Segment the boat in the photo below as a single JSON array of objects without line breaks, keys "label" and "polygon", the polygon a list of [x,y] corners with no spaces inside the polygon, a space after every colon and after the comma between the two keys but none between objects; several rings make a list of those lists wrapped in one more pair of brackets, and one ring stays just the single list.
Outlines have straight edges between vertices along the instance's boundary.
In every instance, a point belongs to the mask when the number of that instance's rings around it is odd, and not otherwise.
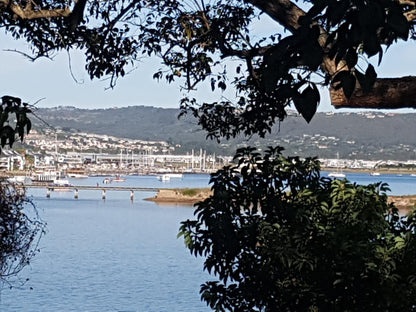
[{"label": "boat", "polygon": [[177,178],[181,179],[183,178],[183,174],[179,173],[168,173],[166,174],[163,175],[170,177],[168,178]]},{"label": "boat", "polygon": [[371,172],[370,175],[373,176],[380,176],[380,173],[378,172]]},{"label": "boat", "polygon": [[121,177],[117,175],[115,178],[108,178],[108,177],[103,180],[103,184],[109,184],[113,182],[123,182],[127,180],[125,178],[121,178]]},{"label": "boat", "polygon": [[167,174],[165,174],[157,176],[157,179],[160,181],[165,182],[170,181],[171,177]]},{"label": "boat", "polygon": [[123,182],[127,180],[125,178],[121,178],[121,177],[117,175],[115,179],[111,179],[111,182]]},{"label": "boat", "polygon": [[59,175],[59,173],[55,170],[50,169],[52,170],[42,169],[44,170],[39,170],[33,173],[32,177],[32,181],[34,182],[41,183],[53,183],[54,180],[58,179]]},{"label": "boat", "polygon": [[346,176],[341,170],[341,169],[338,163],[339,159],[339,153],[337,153],[337,170],[329,173],[328,176],[328,177],[337,178],[345,178]]},{"label": "boat", "polygon": [[13,184],[30,185],[32,183],[32,179],[30,177],[24,176],[14,176],[9,178],[8,177],[7,181]]},{"label": "boat", "polygon": [[85,172],[84,169],[80,168],[69,168],[71,169],[67,169],[66,174],[67,177],[72,178],[80,179],[84,178],[88,178],[88,176]]},{"label": "boat", "polygon": [[338,172],[330,172],[328,175],[328,177],[339,178],[345,178],[346,176],[345,174],[340,171],[336,171]]},{"label": "boat", "polygon": [[69,180],[65,179],[57,179],[53,181],[53,186],[66,187],[71,187],[74,185],[70,183]]}]

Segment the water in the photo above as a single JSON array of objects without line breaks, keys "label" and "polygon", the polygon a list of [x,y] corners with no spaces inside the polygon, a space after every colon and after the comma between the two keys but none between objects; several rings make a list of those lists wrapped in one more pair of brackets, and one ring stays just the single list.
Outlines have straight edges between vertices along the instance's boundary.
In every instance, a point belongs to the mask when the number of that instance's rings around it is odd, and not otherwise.
[{"label": "water", "polygon": [[[40,211],[42,217],[48,224],[47,233],[41,241],[41,252],[37,255],[28,268],[21,273],[21,278],[31,278],[24,286],[11,289],[4,288],[1,293],[0,312],[17,311],[86,311],[91,312],[100,311],[187,312],[210,311],[200,299],[199,291],[200,285],[211,277],[202,271],[204,259],[194,258],[184,246],[182,239],[176,239],[180,221],[193,217],[193,208],[189,206],[173,205],[158,205],[153,202],[144,201],[143,198],[154,196],[155,192],[136,192],[134,202],[130,203],[130,192],[116,191],[107,191],[106,201],[101,200],[101,191],[79,191],[79,199],[75,200],[73,192],[52,192],[50,200],[46,198],[46,189],[32,189],[31,194]],[[109,185],[152,187],[208,187],[208,175],[186,175],[183,180],[173,179],[167,183],[160,182],[153,176],[126,177],[128,181]],[[347,178],[360,184],[387,181],[391,186],[392,194],[416,194],[416,177],[410,176],[383,175],[374,177],[367,174],[347,174]],[[96,177],[80,180],[70,180],[75,185],[91,185],[102,184],[103,178]]]},{"label": "water", "polygon": [[[390,195],[416,195],[416,177],[408,174],[399,175],[395,174],[382,174],[378,176],[372,176],[367,173],[353,173],[345,172],[347,179],[353,182],[360,184],[367,184],[379,182],[383,182],[387,183],[391,191],[387,193]],[[322,176],[326,176],[329,172],[322,172]]]},{"label": "water", "polygon": [[[99,191],[80,191],[78,200],[73,199],[73,192],[52,192],[50,200],[46,198],[46,191],[42,189],[33,190],[33,198],[37,206],[41,208],[41,215],[48,224],[48,233],[41,240],[41,252],[35,258],[28,269],[21,273],[22,278],[30,277],[30,281],[22,287],[13,289],[3,288],[1,296],[0,311],[170,311],[210,311],[200,299],[199,291],[200,285],[210,277],[202,271],[202,260],[191,256],[181,240],[176,238],[180,222],[193,216],[193,208],[189,206],[161,205],[142,200],[155,194],[151,192],[136,192],[134,203],[130,202],[130,192],[107,192],[107,198],[104,202]],[[163,185],[154,177],[127,177],[127,181],[116,185],[136,185],[152,187]],[[168,185],[180,186],[185,182],[191,187],[207,186],[208,176],[190,176],[181,181],[173,181]],[[71,183],[95,185],[99,178],[90,178],[83,180],[72,180]]]}]

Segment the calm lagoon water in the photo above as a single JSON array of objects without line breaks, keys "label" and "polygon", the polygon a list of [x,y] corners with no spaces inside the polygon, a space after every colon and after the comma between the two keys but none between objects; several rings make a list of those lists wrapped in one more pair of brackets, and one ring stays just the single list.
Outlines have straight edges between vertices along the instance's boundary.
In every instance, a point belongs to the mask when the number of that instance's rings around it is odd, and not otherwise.
[{"label": "calm lagoon water", "polygon": [[[21,278],[31,278],[24,286],[12,289],[4,288],[1,293],[0,311],[146,311],[190,311],[210,311],[200,299],[199,291],[200,285],[210,277],[202,271],[202,259],[197,259],[190,254],[183,244],[183,240],[176,238],[180,222],[192,217],[194,209],[190,206],[160,205],[142,200],[155,194],[147,192],[136,192],[134,202],[130,202],[130,192],[107,192],[107,199],[103,202],[100,191],[80,191],[78,200],[73,199],[73,192],[52,192],[50,200],[46,198],[46,191],[43,189],[33,190],[33,199],[39,208],[43,219],[47,222],[47,234],[42,238],[40,246],[41,251],[35,258],[28,269],[21,273]],[[208,176],[194,176],[172,182],[168,185],[163,185],[154,177],[128,177],[123,186],[129,185],[175,187],[187,181],[189,186],[207,186]],[[83,180],[72,180],[71,183],[96,185],[103,178],[90,178]]]},{"label": "calm lagoon water", "polygon": [[[401,175],[391,174],[382,174],[378,176],[371,176],[370,174],[362,173],[350,173],[346,172],[346,178],[351,181],[356,183],[365,185],[370,183],[383,182],[387,183],[391,191],[387,194],[396,195],[416,195],[416,176],[407,175],[405,174]],[[322,172],[322,175],[326,175],[329,172]]]},{"label": "calm lagoon water", "polygon": [[[180,222],[193,216],[193,208],[189,206],[171,205],[162,205],[142,200],[155,194],[151,192],[136,192],[134,202],[129,201],[130,192],[107,191],[107,200],[102,200],[100,191],[79,191],[79,199],[75,200],[72,192],[52,192],[50,200],[46,198],[46,191],[42,189],[32,189],[31,195],[47,225],[47,233],[42,239],[40,244],[41,252],[37,255],[28,268],[21,273],[21,277],[31,279],[25,285],[11,289],[4,287],[1,292],[0,312],[15,311],[76,311],[103,312],[107,311],[168,312],[187,312],[210,311],[200,299],[199,290],[200,285],[211,277],[202,271],[203,259],[194,258],[184,246],[182,239],[176,238]],[[153,176],[127,177],[127,181],[116,185],[125,186],[158,187],[208,187],[209,175],[186,175],[182,180],[173,179],[167,183],[160,182]],[[360,184],[384,181],[389,182],[393,194],[416,194],[416,177],[385,175],[375,177],[363,174],[347,174],[347,178]],[[102,184],[102,178],[97,177],[80,180],[71,180],[73,184],[91,185]]]}]

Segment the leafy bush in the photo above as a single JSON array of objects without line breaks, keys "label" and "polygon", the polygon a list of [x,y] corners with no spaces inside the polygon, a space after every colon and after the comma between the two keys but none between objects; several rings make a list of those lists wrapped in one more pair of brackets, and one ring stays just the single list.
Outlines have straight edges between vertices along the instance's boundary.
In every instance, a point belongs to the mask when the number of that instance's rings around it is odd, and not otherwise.
[{"label": "leafy bush", "polygon": [[9,282],[14,277],[27,265],[38,250],[37,246],[40,238],[43,234],[45,225],[38,216],[37,211],[34,205],[25,195],[22,190],[17,188],[10,184],[1,183],[0,186],[0,280],[3,282]]},{"label": "leafy bush", "polygon": [[237,150],[236,158],[238,165],[225,167],[211,176],[213,196],[197,204],[195,213],[196,219],[182,222],[180,232],[192,254],[206,257],[204,268],[218,280],[205,282],[201,287],[202,299],[213,309],[219,311],[416,311],[416,274],[415,214],[400,216],[396,207],[387,203],[387,185],[380,183],[365,186],[357,185],[346,180],[333,180],[320,176],[320,164],[316,159],[310,158],[302,160],[297,157],[284,158],[281,153],[281,147],[267,149],[264,157],[251,148]]},{"label": "leafy bush", "polygon": [[200,189],[190,188],[184,188],[186,189],[182,189],[181,192],[184,196],[193,196],[197,195],[200,191]]}]

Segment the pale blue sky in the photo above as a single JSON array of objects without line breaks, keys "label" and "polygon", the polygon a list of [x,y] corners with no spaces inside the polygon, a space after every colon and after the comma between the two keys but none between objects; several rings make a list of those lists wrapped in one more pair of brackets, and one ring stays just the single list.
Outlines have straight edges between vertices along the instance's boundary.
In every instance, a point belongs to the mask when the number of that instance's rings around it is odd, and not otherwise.
[{"label": "pale blue sky", "polygon": [[[170,85],[163,82],[158,82],[152,79],[153,72],[160,66],[157,60],[146,61],[135,71],[120,79],[114,89],[106,89],[110,82],[97,80],[91,81],[84,69],[83,56],[81,52],[77,51],[71,52],[71,64],[73,73],[78,81],[77,83],[71,76],[68,57],[66,53],[57,54],[54,60],[40,59],[32,63],[18,53],[4,51],[8,49],[22,49],[22,44],[14,41],[2,34],[0,40],[1,72],[0,70],[1,91],[0,95],[10,95],[19,97],[32,104],[38,100],[44,98],[37,106],[44,107],[64,106],[68,105],[83,108],[105,108],[138,105],[177,108],[182,94],[177,84]],[[416,42],[401,42],[393,46],[385,53],[383,61],[380,67],[376,69],[380,77],[398,77],[416,74]],[[328,100],[328,93],[325,89],[322,93],[323,98],[318,111],[329,111],[333,109]],[[199,90],[199,95],[208,100],[218,100],[218,96],[214,97],[209,90]],[[373,62],[377,62],[376,56]]]}]

